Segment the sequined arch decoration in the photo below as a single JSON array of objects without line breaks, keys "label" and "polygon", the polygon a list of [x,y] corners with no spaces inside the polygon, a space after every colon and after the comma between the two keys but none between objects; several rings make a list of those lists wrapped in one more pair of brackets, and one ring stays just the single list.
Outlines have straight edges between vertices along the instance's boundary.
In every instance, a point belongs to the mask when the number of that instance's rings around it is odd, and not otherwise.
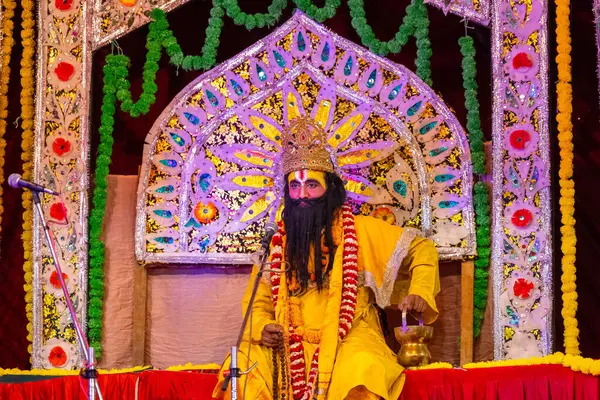
[{"label": "sequined arch decoration", "polygon": [[436,241],[442,259],[461,258],[475,254],[475,242],[471,193],[472,185],[468,144],[463,130],[454,116],[436,94],[411,72],[332,33],[299,11],[292,18],[271,34],[235,57],[199,77],[182,91],[163,112],[147,136],[138,194],[136,242],[136,257],[143,263],[203,263],[242,264],[250,262],[250,255],[257,249],[265,220],[275,218],[281,202],[282,177],[278,172],[282,130],[296,118],[311,118],[326,131],[337,171],[344,181],[355,213],[370,214],[390,222],[418,228]]}]

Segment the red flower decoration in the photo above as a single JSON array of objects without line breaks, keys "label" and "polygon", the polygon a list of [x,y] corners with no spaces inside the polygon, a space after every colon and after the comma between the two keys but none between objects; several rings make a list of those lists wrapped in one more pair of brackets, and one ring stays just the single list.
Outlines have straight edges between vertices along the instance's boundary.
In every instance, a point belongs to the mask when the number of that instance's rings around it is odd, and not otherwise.
[{"label": "red flower decoration", "polygon": [[54,71],[60,81],[66,82],[69,81],[74,74],[75,72],[75,68],[72,64],[62,61],[64,62],[59,62]]},{"label": "red flower decoration", "polygon": [[55,6],[58,10],[62,11],[66,11],[70,9],[72,6],[73,0],[55,0]]},{"label": "red flower decoration", "polygon": [[61,221],[65,220],[66,216],[66,208],[63,203],[59,202],[52,204],[50,208],[50,213],[49,211],[51,218],[52,218],[57,221]]},{"label": "red flower decoration", "polygon": [[513,286],[513,292],[515,296],[519,298],[524,299],[528,298],[530,295],[531,290],[534,288],[534,284],[531,282],[523,278],[518,278],[515,282]]},{"label": "red flower decoration", "polygon": [[524,70],[524,71],[528,70],[533,67],[533,62],[531,58],[528,54],[524,52],[520,52],[513,58],[513,62],[512,62],[514,70]]},{"label": "red flower decoration", "polygon": [[57,137],[53,142],[52,145],[52,149],[54,153],[60,157],[61,157],[65,154],[69,153],[71,149],[71,145],[70,141],[61,137]]},{"label": "red flower decoration", "polygon": [[513,131],[510,135],[510,143],[513,148],[521,150],[527,146],[531,139],[531,135],[528,131],[521,129]]},{"label": "red flower decoration", "polygon": [[527,209],[520,209],[516,211],[515,212],[511,219],[513,225],[520,228],[524,228],[528,226],[531,222],[533,217],[532,212]]},{"label": "red flower decoration", "polygon": [[[56,271],[53,271],[49,279],[50,283],[54,288],[59,289],[61,288],[60,281],[58,277],[58,275]],[[65,280],[65,284],[68,277],[68,275],[63,272],[62,275],[63,276],[63,280]]]},{"label": "red flower decoration", "polygon": [[52,366],[57,367],[61,367],[65,365],[67,361],[67,355],[65,351],[60,346],[56,346],[51,349],[48,359]]}]

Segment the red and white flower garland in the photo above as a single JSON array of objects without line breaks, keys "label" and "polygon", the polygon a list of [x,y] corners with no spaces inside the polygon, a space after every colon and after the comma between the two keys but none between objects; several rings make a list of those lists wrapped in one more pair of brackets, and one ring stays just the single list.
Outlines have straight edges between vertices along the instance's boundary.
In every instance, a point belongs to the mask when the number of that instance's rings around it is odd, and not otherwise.
[{"label": "red and white flower garland", "polygon": [[[344,205],[342,211],[343,236],[344,242],[342,268],[342,297],[340,310],[338,331],[340,341],[346,337],[352,326],[357,299],[358,255],[358,244],[352,211],[348,205]],[[306,376],[306,369],[302,336],[296,332],[294,327],[290,324],[288,328],[290,336],[289,337],[291,385],[293,392],[294,400],[312,400],[318,373],[319,348],[317,348],[310,365],[310,372],[307,383]],[[271,243],[272,247],[270,261],[274,262],[283,261],[283,238],[285,234],[284,224],[280,222],[278,231],[273,237]],[[281,279],[281,274],[271,273],[270,277],[272,299],[275,309],[277,304]]]}]

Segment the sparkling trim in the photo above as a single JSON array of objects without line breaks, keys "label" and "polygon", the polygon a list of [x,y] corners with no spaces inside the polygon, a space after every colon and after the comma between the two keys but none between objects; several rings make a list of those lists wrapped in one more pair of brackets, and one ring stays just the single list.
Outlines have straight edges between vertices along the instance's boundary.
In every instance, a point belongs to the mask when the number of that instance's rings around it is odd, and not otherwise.
[{"label": "sparkling trim", "polygon": [[411,244],[419,232],[411,228],[405,228],[401,236],[396,245],[395,249],[388,262],[385,270],[382,284],[378,287],[374,276],[369,272],[365,271],[364,276],[364,285],[370,288],[375,293],[376,302],[379,307],[384,308],[390,305],[390,300],[396,278],[403,261],[407,254]]}]

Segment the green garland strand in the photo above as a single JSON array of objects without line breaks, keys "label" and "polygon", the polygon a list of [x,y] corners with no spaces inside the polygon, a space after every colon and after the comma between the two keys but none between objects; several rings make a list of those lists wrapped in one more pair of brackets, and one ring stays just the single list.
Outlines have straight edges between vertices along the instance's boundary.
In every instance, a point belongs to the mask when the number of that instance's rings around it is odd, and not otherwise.
[{"label": "green garland strand", "polygon": [[431,58],[432,54],[431,45],[429,38],[429,26],[430,22],[428,16],[427,8],[422,0],[415,0],[414,3],[416,7],[413,22],[415,25],[415,33],[417,50],[416,67],[416,73],[428,86],[432,86],[431,69]]},{"label": "green garland strand", "polygon": [[104,265],[105,247],[100,238],[102,231],[106,203],[107,189],[107,178],[112,155],[114,118],[118,87],[126,82],[128,59],[124,56],[116,56],[108,55],[107,63],[104,67],[104,80],[101,125],[99,129],[100,137],[95,173],[95,184],[92,201],[93,205],[89,220],[90,231],[89,300],[88,308],[89,314],[88,335],[91,345],[95,350],[98,358],[101,358],[101,343],[104,288]]},{"label": "green garland strand", "polygon": [[414,0],[407,6],[405,15],[398,31],[393,38],[388,41],[382,41],[376,38],[373,29],[368,23],[366,17],[363,0],[349,0],[348,5],[350,9],[350,14],[352,18],[352,25],[361,39],[362,44],[369,48],[374,53],[385,56],[390,53],[395,54],[399,53],[407,43],[410,37],[415,36],[417,48],[416,69],[416,74],[427,84],[432,86],[430,60],[432,54],[429,37],[429,22],[427,10],[423,0]]},{"label": "green garland strand", "polygon": [[222,5],[225,9],[227,16],[231,18],[236,25],[244,25],[249,30],[256,28],[254,27],[262,28],[266,26],[273,26],[280,18],[284,9],[287,7],[287,0],[273,0],[272,4],[268,7],[268,13],[262,13],[248,14],[242,11],[239,6],[237,0],[222,0]]},{"label": "green garland strand", "polygon": [[[474,309],[473,313],[474,323],[474,337],[479,336],[486,305],[488,292],[488,273],[491,253],[489,188],[484,182],[480,181],[474,185],[473,196],[475,212],[476,232],[478,255],[475,261],[474,296]],[[462,63],[463,75],[463,85],[465,92],[465,106],[467,110],[467,128],[469,136],[473,173],[480,176],[486,174],[485,161],[485,156],[479,110],[479,105],[477,94],[475,51],[473,40],[470,36],[464,36],[459,39],[460,50],[463,57]]]},{"label": "green garland strand", "polygon": [[300,10],[301,10],[306,14],[312,19],[320,23],[324,22],[326,20],[331,18],[335,15],[337,10],[341,3],[341,0],[326,0],[324,7],[319,7],[313,4],[311,0],[294,0],[294,2]]}]

